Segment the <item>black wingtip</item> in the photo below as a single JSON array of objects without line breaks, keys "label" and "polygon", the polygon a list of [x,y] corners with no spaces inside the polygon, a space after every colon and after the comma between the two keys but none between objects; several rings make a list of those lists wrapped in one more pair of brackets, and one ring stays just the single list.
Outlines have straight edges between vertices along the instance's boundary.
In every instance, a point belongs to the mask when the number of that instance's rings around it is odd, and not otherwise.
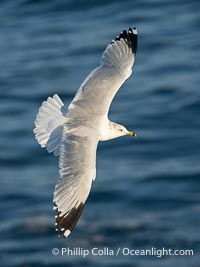
[{"label": "black wingtip", "polygon": [[[56,213],[56,221],[55,226],[56,224],[56,230],[60,236],[67,237],[71,232],[77,223],[79,219],[84,207],[84,203],[80,203],[78,207],[77,208],[75,207],[70,210],[67,215],[65,214],[62,216],[60,216],[61,213],[57,208]],[[54,205],[56,206],[55,202]]]},{"label": "black wingtip", "polygon": [[119,36],[116,37],[114,41],[110,42],[113,44],[116,41],[120,41],[120,39],[124,39],[128,45],[132,50],[132,51],[135,55],[137,51],[138,42],[137,31],[136,27],[132,27],[134,28],[129,28],[127,33],[126,29],[125,31],[124,29],[123,32],[121,32]]}]

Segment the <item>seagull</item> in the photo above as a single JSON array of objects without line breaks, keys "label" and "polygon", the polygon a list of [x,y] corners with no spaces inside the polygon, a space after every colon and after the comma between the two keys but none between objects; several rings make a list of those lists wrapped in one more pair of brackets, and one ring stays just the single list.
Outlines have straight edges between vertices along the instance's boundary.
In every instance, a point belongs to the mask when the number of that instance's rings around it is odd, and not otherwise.
[{"label": "seagull", "polygon": [[56,211],[55,220],[55,224],[58,235],[67,238],[77,223],[82,212],[91,189],[92,182],[96,179],[96,152],[99,141],[104,141],[123,136],[136,136],[136,134],[127,130],[124,126],[109,120],[108,114],[111,103],[115,95],[121,86],[132,73],[132,67],[134,63],[137,49],[137,28],[129,28],[128,30],[124,30],[108,45],[103,53],[99,66],[92,71],[82,83],[74,98],[68,108],[63,103],[57,94],[43,102],[39,110],[34,123],[35,127],[33,131],[37,140],[41,147],[46,147],[47,151],[59,157],[59,174],[60,178],[55,186],[53,202]]}]

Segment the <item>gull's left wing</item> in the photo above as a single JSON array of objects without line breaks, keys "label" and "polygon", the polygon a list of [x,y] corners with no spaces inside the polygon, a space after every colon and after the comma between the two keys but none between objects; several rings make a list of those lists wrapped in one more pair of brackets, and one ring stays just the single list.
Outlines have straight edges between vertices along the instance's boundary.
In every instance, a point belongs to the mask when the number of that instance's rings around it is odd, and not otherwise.
[{"label": "gull's left wing", "polygon": [[66,135],[62,143],[60,151],[59,166],[60,179],[56,186],[54,193],[54,209],[56,209],[56,227],[58,234],[66,237],[69,235],[76,224],[81,214],[90,191],[91,185],[96,176],[96,152],[98,141],[95,137],[91,136],[86,137],[82,137],[74,135]]}]

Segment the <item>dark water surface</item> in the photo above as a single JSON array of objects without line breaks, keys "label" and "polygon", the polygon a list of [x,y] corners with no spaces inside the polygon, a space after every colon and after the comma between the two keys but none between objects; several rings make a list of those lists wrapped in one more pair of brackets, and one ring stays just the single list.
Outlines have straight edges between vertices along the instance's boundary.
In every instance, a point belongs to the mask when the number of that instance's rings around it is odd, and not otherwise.
[{"label": "dark water surface", "polygon": [[[196,0],[187,1],[173,0],[98,1],[68,0],[49,1],[17,0],[6,0],[0,2],[0,64],[1,68],[0,75],[0,160],[1,186],[0,203],[1,224],[0,231],[1,241],[0,246],[2,267],[83,266],[107,266],[162,267],[189,266],[198,267],[200,260],[200,130],[200,77],[199,73],[200,65],[200,2]],[[133,74],[117,95],[111,109],[110,118],[124,125],[138,134],[137,140],[126,137],[100,144],[97,159],[97,177],[83,214],[75,230],[68,240],[58,239],[54,229],[54,213],[52,209],[52,194],[58,175],[57,158],[50,155],[36,143],[32,132],[35,116],[42,101],[55,93],[59,94],[65,103],[70,103],[77,89],[84,78],[98,63],[105,47],[120,31],[131,26],[137,26],[139,34],[139,47]],[[53,256],[51,250],[55,247],[59,249],[63,247],[79,247],[90,250],[94,247],[108,247],[116,251],[118,248],[143,249],[159,248],[176,249],[194,249],[194,256],[167,256],[163,257],[149,256],[89,256],[85,258],[77,256]]]}]

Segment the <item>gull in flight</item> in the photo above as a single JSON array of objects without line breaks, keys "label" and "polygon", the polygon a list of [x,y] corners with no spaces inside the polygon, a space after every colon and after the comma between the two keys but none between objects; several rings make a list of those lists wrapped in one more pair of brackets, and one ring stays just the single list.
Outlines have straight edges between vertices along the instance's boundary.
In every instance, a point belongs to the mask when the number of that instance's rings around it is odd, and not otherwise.
[{"label": "gull in flight", "polygon": [[88,77],[84,80],[70,105],[67,109],[57,94],[43,102],[36,117],[34,132],[36,138],[41,147],[46,147],[49,153],[53,152],[55,156],[59,156],[59,172],[60,178],[55,188],[53,201],[56,212],[56,226],[59,236],[67,237],[75,226],[81,214],[90,191],[92,183],[95,179],[96,175],[96,152],[99,141],[104,141],[127,135],[132,136],[136,136],[135,132],[130,132],[124,126],[108,120],[108,114],[111,103],[116,93],[127,78],[131,75],[137,48],[137,32],[136,28],[129,28],[128,32],[125,30],[108,45],[102,56],[100,65],[90,73]]}]

